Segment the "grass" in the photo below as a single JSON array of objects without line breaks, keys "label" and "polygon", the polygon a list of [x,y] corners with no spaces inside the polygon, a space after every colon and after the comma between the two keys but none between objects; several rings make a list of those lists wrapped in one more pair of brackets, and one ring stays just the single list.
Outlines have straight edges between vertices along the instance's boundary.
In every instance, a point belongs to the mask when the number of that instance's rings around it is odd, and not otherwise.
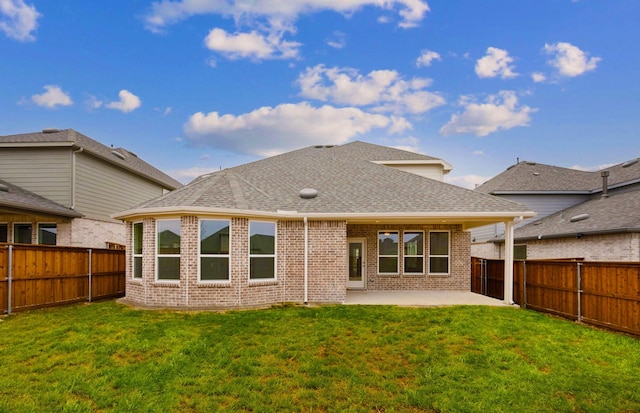
[{"label": "grass", "polygon": [[396,411],[468,412],[571,411],[599,412],[640,411],[640,341],[631,337],[597,330],[534,312],[511,308],[485,307],[413,308],[352,306],[332,306],[316,308],[281,307],[268,310],[215,313],[183,313],[133,310],[110,301],[27,312],[0,318],[0,412],[79,412],[258,411],[262,412],[305,411],[391,412]]}]

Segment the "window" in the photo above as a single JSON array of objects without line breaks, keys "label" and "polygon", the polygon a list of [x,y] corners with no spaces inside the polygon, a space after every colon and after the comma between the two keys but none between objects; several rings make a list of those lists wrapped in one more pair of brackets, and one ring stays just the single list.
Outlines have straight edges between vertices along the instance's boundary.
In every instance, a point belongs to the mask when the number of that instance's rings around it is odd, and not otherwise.
[{"label": "window", "polygon": [[39,223],[38,226],[38,244],[51,245],[56,245],[57,237],[57,224]]},{"label": "window", "polygon": [[14,230],[14,243],[28,244],[32,244],[32,226],[29,222],[28,224],[14,224],[13,228]]},{"label": "window", "polygon": [[514,256],[513,258],[517,260],[526,260],[527,256],[527,248],[526,244],[521,244],[523,245],[515,245],[514,248]]},{"label": "window", "polygon": [[404,254],[404,273],[413,274],[424,274],[424,232],[420,231],[415,232],[403,232]]},{"label": "window", "polygon": [[174,219],[172,220],[161,220],[157,221],[157,280],[180,280],[180,248],[181,244],[180,219]]},{"label": "window", "polygon": [[140,279],[142,278],[142,260],[143,238],[143,225],[141,222],[133,223],[133,249],[132,253],[133,259],[133,278]]},{"label": "window", "polygon": [[449,243],[450,233],[447,231],[433,231],[429,233],[429,273],[437,275],[449,275],[449,260],[450,247]]},{"label": "window", "polygon": [[200,220],[200,281],[210,281],[229,280],[230,259],[229,252],[230,220]]},{"label": "window", "polygon": [[8,241],[8,225],[6,224],[0,224],[0,242],[7,243]]},{"label": "window", "polygon": [[249,239],[250,249],[249,255],[250,261],[250,279],[275,279],[275,271],[276,223],[268,222],[260,222],[252,221],[249,225],[250,241]]},{"label": "window", "polygon": [[398,239],[399,241],[398,231],[380,231],[378,235],[378,273],[383,274],[398,274],[399,252]]}]

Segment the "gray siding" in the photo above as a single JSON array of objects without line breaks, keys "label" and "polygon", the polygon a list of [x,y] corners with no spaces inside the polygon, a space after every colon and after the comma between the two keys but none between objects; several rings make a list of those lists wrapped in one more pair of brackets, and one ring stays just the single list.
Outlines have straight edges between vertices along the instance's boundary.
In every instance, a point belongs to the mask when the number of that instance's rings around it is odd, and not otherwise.
[{"label": "gray siding", "polygon": [[124,170],[86,153],[77,154],[76,167],[76,210],[88,218],[101,220],[112,221],[111,215],[163,194],[163,187],[155,183]]},{"label": "gray siding", "polygon": [[65,206],[69,207],[71,200],[71,148],[64,148],[3,148],[0,152],[0,178],[10,183],[21,187]]},{"label": "gray siding", "polygon": [[[515,227],[517,228],[527,224],[535,220],[540,219],[554,213],[586,201],[591,197],[588,195],[565,195],[561,194],[547,195],[542,195],[500,195],[500,197],[506,199],[517,202],[526,206],[531,210],[535,211],[538,214],[533,218],[524,220]],[[471,230],[471,237],[474,242],[483,242],[493,238],[496,234],[500,235],[504,234],[504,224],[496,224],[488,226],[476,228]]]}]

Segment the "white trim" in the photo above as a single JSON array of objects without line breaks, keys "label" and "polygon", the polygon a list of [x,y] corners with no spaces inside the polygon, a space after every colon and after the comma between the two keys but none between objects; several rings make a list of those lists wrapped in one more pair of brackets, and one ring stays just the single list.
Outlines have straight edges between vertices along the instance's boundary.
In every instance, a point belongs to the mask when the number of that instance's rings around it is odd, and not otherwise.
[{"label": "white trim", "polygon": [[[347,238],[347,261],[346,276],[347,278],[346,285],[348,289],[362,289],[366,288],[367,282],[367,241],[365,237],[356,237],[352,238]],[[356,286],[357,285],[349,285],[350,281],[349,280],[349,243],[362,243],[362,260],[361,264],[362,278],[362,282]]]},{"label": "white trim", "polygon": [[[402,252],[403,274],[416,275],[425,275],[425,247],[427,243],[425,237],[425,230],[403,230],[402,235]],[[405,233],[422,233],[423,244],[421,254],[415,255],[407,255],[405,252]],[[418,272],[408,272],[406,268],[405,258],[422,258],[422,271]]]},{"label": "white trim", "polygon": [[[378,230],[376,239],[377,245],[377,275],[400,275],[400,241],[401,239],[399,230]],[[396,242],[397,246],[397,251],[396,255],[380,255],[380,234],[384,234],[387,233],[391,234],[396,233],[398,238]],[[394,257],[397,259],[396,264],[396,272],[380,272],[380,258],[385,257],[390,258]]]},{"label": "white trim", "polygon": [[[173,218],[171,219],[165,219],[155,220],[155,235],[154,239],[155,245],[155,283],[160,283],[179,284],[181,277],[180,270],[178,270],[179,279],[159,279],[159,258],[177,258],[181,259],[181,254],[164,254],[160,255],[158,251],[158,222],[177,221],[180,225],[180,237],[182,237],[182,220],[179,218]],[[180,250],[182,253],[182,238],[180,244]]]},{"label": "white trim", "polygon": [[[256,283],[274,281],[278,280],[277,273],[277,259],[278,237],[277,235],[278,231],[278,221],[250,220],[248,222],[248,238],[247,242],[249,262],[248,263],[248,270],[247,278],[250,283]],[[260,223],[269,223],[274,225],[274,254],[251,254],[251,222]],[[274,258],[274,278],[251,278],[251,258]]]},{"label": "white trim", "polygon": [[[429,239],[427,248],[428,254],[428,274],[436,276],[445,276],[451,274],[451,230],[429,230]],[[448,233],[448,246],[446,255],[437,255],[431,254],[431,239],[430,237],[431,233]],[[431,271],[431,256],[436,258],[441,257],[447,257],[447,272],[435,272],[435,273]]]},{"label": "white trim", "polygon": [[[216,219],[202,218],[198,217],[197,226],[198,226],[197,245],[197,275],[199,284],[226,284],[230,283],[231,279],[231,238],[232,236],[231,219]],[[229,246],[229,252],[226,254],[202,254],[201,249],[201,245],[202,241],[201,237],[202,223],[208,221],[228,222],[229,234],[228,240]],[[202,280],[201,267],[202,258],[226,258],[228,261],[228,271],[226,279]]]}]

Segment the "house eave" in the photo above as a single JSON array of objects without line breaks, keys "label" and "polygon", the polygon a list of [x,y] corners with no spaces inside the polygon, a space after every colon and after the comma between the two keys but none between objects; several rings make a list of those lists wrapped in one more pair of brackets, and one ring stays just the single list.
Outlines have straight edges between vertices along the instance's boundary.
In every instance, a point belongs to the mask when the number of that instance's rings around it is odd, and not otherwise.
[{"label": "house eave", "polygon": [[498,190],[489,192],[489,194],[498,196],[501,195],[591,195],[593,192],[590,190],[573,190],[569,191],[555,190],[551,191],[541,190],[536,191],[528,190],[520,190],[522,191],[514,190]]},{"label": "house eave", "polygon": [[[515,242],[520,242],[551,239],[574,238],[579,238],[583,236],[604,235],[631,233],[640,233],[640,228],[634,227],[629,227],[627,228],[621,228],[600,230],[584,231],[576,231],[553,234],[545,234],[543,233],[536,236],[515,237]],[[504,243],[504,238],[489,240],[489,242],[497,243],[499,244]]]},{"label": "house eave", "polygon": [[155,217],[164,217],[190,215],[211,216],[229,216],[251,218],[301,220],[305,218],[319,220],[342,220],[352,223],[421,223],[462,225],[463,229],[467,229],[488,224],[523,218],[529,218],[535,216],[534,211],[516,212],[428,212],[398,213],[327,213],[288,211],[283,210],[271,211],[232,209],[200,207],[159,207],[157,208],[149,208],[131,209],[111,216],[115,219],[129,221]]}]

